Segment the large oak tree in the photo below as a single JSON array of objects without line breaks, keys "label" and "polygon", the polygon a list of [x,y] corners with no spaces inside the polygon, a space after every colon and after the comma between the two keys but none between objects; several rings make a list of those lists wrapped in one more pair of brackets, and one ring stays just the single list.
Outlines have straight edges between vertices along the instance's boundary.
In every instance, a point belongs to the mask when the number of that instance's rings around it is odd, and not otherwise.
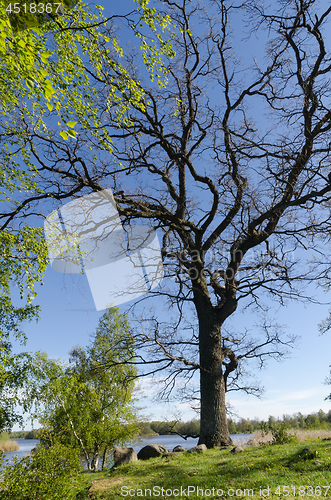
[{"label": "large oak tree", "polygon": [[[16,198],[16,205],[0,215],[4,230],[17,219],[37,212],[43,200],[52,200],[54,208],[66,200],[111,187],[125,228],[140,221],[157,229],[162,237],[163,263],[168,280],[150,295],[164,295],[178,310],[177,326],[163,330],[157,317],[150,317],[150,328],[136,335],[136,346],[143,350],[137,360],[146,373],[169,369],[170,385],[179,373],[189,376],[198,370],[200,374],[200,441],[209,447],[230,443],[226,417],[225,394],[229,388],[249,387],[239,382],[244,361],[256,357],[262,364],[268,356],[281,356],[290,341],[281,337],[277,325],[263,324],[263,339],[247,337],[238,338],[225,330],[225,322],[237,312],[238,304],[256,305],[268,292],[274,300],[305,298],[303,286],[323,277],[323,262],[305,267],[301,265],[302,257],[312,258],[315,232],[328,235],[329,228],[331,118],[330,85],[331,60],[325,39],[331,8],[312,0],[279,1],[266,8],[257,0],[236,4],[222,0],[214,0],[206,3],[166,0],[156,5],[173,27],[172,51],[165,47],[160,31],[146,39],[143,28],[133,26],[143,47],[144,65],[138,62],[140,49],[129,48],[124,53],[115,39],[114,26],[102,24],[92,33],[80,34],[80,42],[89,47],[82,56],[66,44],[68,61],[80,68],[82,77],[76,78],[56,73],[56,65],[61,63],[61,55],[56,47],[53,56],[54,81],[63,88],[61,118],[64,125],[70,116],[76,123],[77,137],[71,137],[55,124],[56,110],[46,115],[41,106],[33,110],[23,101],[10,121],[2,122],[1,143],[19,145],[16,151],[37,174],[38,190],[35,195]],[[186,303],[195,316],[199,331],[191,336],[180,327],[187,312]],[[161,64],[158,47],[164,48]],[[153,82],[148,76],[156,72]]]}]

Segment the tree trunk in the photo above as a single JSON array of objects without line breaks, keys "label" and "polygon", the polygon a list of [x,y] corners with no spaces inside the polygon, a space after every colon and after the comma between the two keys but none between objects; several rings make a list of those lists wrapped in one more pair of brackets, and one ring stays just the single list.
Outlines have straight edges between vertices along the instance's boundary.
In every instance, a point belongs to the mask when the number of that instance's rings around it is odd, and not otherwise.
[{"label": "tree trunk", "polygon": [[89,455],[85,447],[83,442],[76,432],[73,422],[67,410],[63,401],[60,401],[63,409],[67,417],[69,423],[72,429],[74,436],[80,445],[81,448],[85,459],[88,470],[90,471],[92,470],[91,468]]},{"label": "tree trunk", "polygon": [[96,446],[95,447],[92,460],[91,466],[91,470],[95,472],[97,472],[98,468],[99,458],[99,448],[100,447]]},{"label": "tree trunk", "polygon": [[200,421],[200,431],[199,444],[205,444],[208,448],[212,448],[216,446],[224,446],[232,444],[228,428],[226,412],[225,397],[226,389],[222,365],[224,357],[222,347],[221,326],[214,311],[210,308],[198,312],[199,320],[199,334],[200,356],[200,396],[201,400]]},{"label": "tree trunk", "polygon": [[106,444],[103,454],[103,456],[101,470],[103,470],[105,465],[106,459],[107,457],[108,447]]}]

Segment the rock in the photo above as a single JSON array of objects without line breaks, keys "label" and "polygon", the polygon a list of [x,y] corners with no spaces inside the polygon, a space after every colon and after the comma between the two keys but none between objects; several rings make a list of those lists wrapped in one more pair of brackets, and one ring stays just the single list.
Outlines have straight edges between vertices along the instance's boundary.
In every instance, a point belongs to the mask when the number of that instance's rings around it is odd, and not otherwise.
[{"label": "rock", "polygon": [[174,447],[172,451],[175,452],[184,452],[186,451],[185,448],[179,445],[175,446],[177,447]]},{"label": "rock", "polygon": [[164,453],[162,456],[162,458],[168,458],[166,457],[176,456],[180,454],[182,452],[166,452],[168,453]]},{"label": "rock", "polygon": [[315,465],[321,465],[324,463],[322,461],[316,460],[312,463]]},{"label": "rock", "polygon": [[188,450],[189,453],[204,453],[207,449],[207,448],[205,444],[200,444],[202,445],[198,445]]},{"label": "rock", "polygon": [[142,448],[137,455],[139,460],[144,460],[160,456],[166,453],[169,453],[167,448],[164,446],[160,444],[151,444],[153,445],[148,445]]},{"label": "rock", "polygon": [[229,451],[232,453],[239,453],[244,451],[244,449],[239,445],[236,446],[232,449]]},{"label": "rock", "polygon": [[125,464],[136,461],[138,460],[137,455],[137,454],[133,448],[116,448],[114,452],[114,466],[122,464]]}]

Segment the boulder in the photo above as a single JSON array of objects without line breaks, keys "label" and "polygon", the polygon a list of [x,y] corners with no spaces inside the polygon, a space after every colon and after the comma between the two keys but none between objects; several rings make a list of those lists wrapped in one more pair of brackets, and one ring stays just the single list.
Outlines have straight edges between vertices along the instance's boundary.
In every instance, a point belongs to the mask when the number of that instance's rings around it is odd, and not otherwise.
[{"label": "boulder", "polygon": [[244,451],[244,449],[239,445],[236,446],[232,449],[229,451],[232,453],[239,453]]},{"label": "boulder", "polygon": [[125,464],[136,461],[138,460],[137,455],[137,454],[133,448],[116,448],[114,452],[114,466],[122,464]]},{"label": "boulder", "polygon": [[172,451],[175,452],[185,452],[186,450],[185,448],[179,445],[175,446],[177,447],[174,447]]},{"label": "boulder", "polygon": [[160,456],[166,453],[168,453],[168,449],[164,446],[160,444],[152,444],[144,447],[139,451],[138,456],[137,454],[139,460],[144,460]]},{"label": "boulder", "polygon": [[207,449],[206,445],[204,444],[200,444],[188,450],[189,453],[204,453]]}]

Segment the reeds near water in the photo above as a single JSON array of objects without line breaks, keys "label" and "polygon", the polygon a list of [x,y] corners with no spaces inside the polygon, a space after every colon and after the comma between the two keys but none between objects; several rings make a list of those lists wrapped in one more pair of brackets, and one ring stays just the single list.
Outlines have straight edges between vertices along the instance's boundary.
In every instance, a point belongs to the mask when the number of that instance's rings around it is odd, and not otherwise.
[{"label": "reeds near water", "polygon": [[[331,430],[324,429],[316,430],[309,430],[289,429],[289,434],[295,434],[297,437],[299,442],[304,442],[312,439],[325,438],[331,438]],[[271,433],[266,433],[268,434],[263,435],[261,431],[259,431],[254,433],[254,435],[246,440],[243,444],[257,446],[260,444],[266,444],[271,443],[273,438]]]},{"label": "reeds near water", "polygon": [[19,448],[19,444],[18,446],[17,442],[9,440],[5,440],[7,441],[0,441],[0,450],[1,450],[6,453],[8,452],[17,451]]},{"label": "reeds near water", "polygon": [[0,433],[0,450],[1,450],[6,453],[9,452],[16,451],[20,448],[16,441],[14,441],[10,440],[9,435],[7,432],[4,432]]}]

